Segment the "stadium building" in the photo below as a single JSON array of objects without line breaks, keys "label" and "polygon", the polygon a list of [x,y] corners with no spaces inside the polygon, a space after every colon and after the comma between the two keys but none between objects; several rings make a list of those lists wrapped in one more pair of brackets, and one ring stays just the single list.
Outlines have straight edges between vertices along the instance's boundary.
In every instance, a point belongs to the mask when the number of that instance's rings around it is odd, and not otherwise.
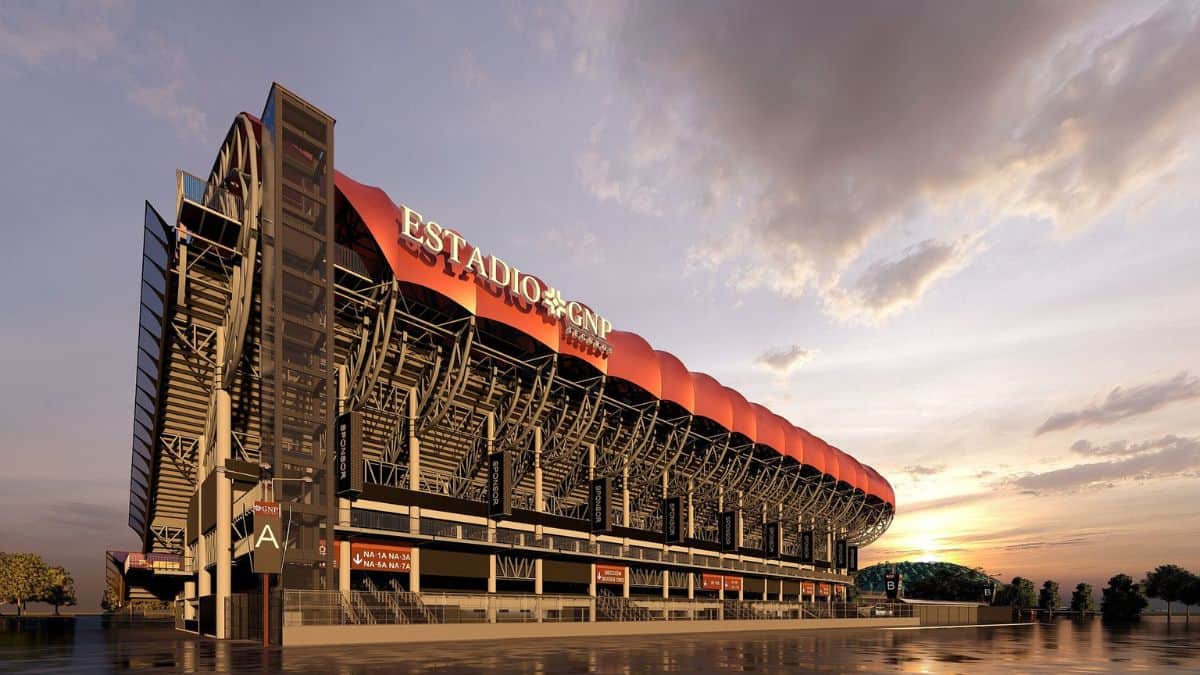
[{"label": "stadium building", "polygon": [[176,206],[170,222],[146,204],[138,342],[129,520],[144,549],[111,560],[127,600],[138,593],[177,605],[182,626],[224,638],[253,634],[266,578],[277,626],[321,624],[731,618],[770,608],[797,617],[843,598],[859,550],[887,530],[896,508],[892,487],[879,473],[834,446],[611,323],[582,300],[563,297],[549,280],[473,246],[468,236],[335,169],[334,118],[276,84],[261,116],[237,114],[207,176],[178,172]]}]

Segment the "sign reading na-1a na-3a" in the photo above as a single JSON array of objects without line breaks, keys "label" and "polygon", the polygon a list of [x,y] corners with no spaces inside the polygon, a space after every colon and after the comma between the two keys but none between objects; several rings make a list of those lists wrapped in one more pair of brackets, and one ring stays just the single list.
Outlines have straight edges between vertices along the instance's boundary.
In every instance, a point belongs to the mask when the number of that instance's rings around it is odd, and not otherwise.
[{"label": "sign reading na-1a na-3a", "polygon": [[[351,541],[350,546],[350,570],[358,570],[392,572],[411,572],[412,556],[412,547],[361,541]],[[338,541],[339,555],[341,546],[347,545],[342,541]]]}]

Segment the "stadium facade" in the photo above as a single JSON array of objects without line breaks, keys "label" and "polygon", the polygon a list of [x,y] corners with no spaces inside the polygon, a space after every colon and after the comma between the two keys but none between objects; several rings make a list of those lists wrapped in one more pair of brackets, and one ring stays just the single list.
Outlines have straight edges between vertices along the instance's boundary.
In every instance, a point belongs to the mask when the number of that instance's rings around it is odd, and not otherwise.
[{"label": "stadium facade", "polygon": [[[207,177],[178,172],[174,219],[167,221],[146,204],[129,517],[144,549],[124,558],[123,585],[180,605],[185,625],[222,637],[233,635],[239,598],[262,589],[259,573],[270,566],[269,587],[324,598],[341,617],[368,615],[353,591],[387,596],[400,616],[429,616],[430,598],[543,596],[583,599],[593,622],[644,599],[822,603],[844,594],[859,551],[887,530],[896,508],[892,487],[873,468],[625,331],[580,300],[563,297],[552,284],[471,244],[467,236],[336,170],[333,118],[276,84],[261,116],[237,114]],[[491,622],[504,607],[485,602],[480,611]],[[263,526],[270,521],[282,528],[263,544]]]}]

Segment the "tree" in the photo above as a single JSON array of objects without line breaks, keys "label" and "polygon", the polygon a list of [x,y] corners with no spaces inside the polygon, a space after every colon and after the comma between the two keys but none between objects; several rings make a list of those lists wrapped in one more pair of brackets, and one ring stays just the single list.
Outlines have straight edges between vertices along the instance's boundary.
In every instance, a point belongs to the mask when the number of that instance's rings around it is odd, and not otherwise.
[{"label": "tree", "polygon": [[926,576],[909,580],[905,584],[905,596],[916,599],[952,601],[977,601],[982,597],[984,587],[992,582],[982,572],[957,565],[947,565]]},{"label": "tree", "polygon": [[101,608],[106,612],[114,612],[121,608],[122,599],[116,589],[110,585],[105,587],[101,603]]},{"label": "tree", "polygon": [[73,606],[77,603],[73,578],[63,566],[55,566],[48,569],[45,580],[45,584],[40,595],[37,599],[53,606],[55,616],[59,615],[61,606]]},{"label": "tree", "polygon": [[1194,574],[1190,574],[1182,589],[1179,600],[1184,604],[1186,609],[1185,622],[1190,624],[1190,608],[1194,605],[1200,605],[1200,577]]},{"label": "tree", "polygon": [[1093,612],[1096,608],[1095,600],[1093,596],[1093,590],[1092,585],[1080,582],[1075,588],[1071,596],[1070,609],[1075,612]]},{"label": "tree", "polygon": [[1061,601],[1059,585],[1057,581],[1046,580],[1041,589],[1038,598],[1038,608],[1046,610],[1055,610],[1061,608]]},{"label": "tree", "polygon": [[0,553],[0,601],[4,604],[15,604],[19,615],[23,615],[26,602],[40,600],[47,581],[49,571],[45,562],[37,554],[22,553],[6,554]]},{"label": "tree", "polygon": [[1103,617],[1107,620],[1114,620],[1129,621],[1139,618],[1141,611],[1149,604],[1143,591],[1128,575],[1119,574],[1110,578],[1108,585],[1102,592],[1103,597],[1101,607]]},{"label": "tree", "polygon": [[1036,592],[1032,581],[1019,576],[1013,578],[1012,582],[1009,586],[1002,590],[1002,598],[1005,602],[999,604],[1007,604],[1019,609],[1024,608],[1028,608],[1037,606],[1037,601]]},{"label": "tree", "polygon": [[1171,604],[1180,600],[1180,595],[1192,574],[1177,565],[1160,565],[1153,572],[1148,572],[1143,583],[1146,595],[1151,598],[1162,599],[1167,603],[1167,610],[1168,622],[1171,618]]}]

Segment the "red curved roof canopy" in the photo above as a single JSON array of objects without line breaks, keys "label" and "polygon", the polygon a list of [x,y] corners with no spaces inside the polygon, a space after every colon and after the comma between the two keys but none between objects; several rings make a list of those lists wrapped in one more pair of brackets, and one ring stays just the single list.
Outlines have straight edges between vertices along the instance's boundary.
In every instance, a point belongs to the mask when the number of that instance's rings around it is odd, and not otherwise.
[{"label": "red curved roof canopy", "polygon": [[805,464],[805,437],[801,429],[792,425],[788,422],[785,426],[785,453],[799,463]]},{"label": "red curved roof canopy", "polygon": [[638,335],[623,331],[613,331],[609,334],[608,339],[614,349],[608,359],[608,375],[633,383],[657,398],[663,398],[663,381],[659,357],[648,343]]},{"label": "red curved roof canopy", "polygon": [[786,434],[780,418],[765,407],[756,403],[749,403],[755,415],[755,424],[758,444],[772,448],[780,455],[786,455]]},{"label": "red curved roof canopy", "polygon": [[828,446],[823,440],[802,428],[797,428],[804,437],[804,463],[823,473],[827,473],[827,467],[834,463],[830,461],[830,455]]},{"label": "red curved roof canopy", "polygon": [[661,351],[656,351],[662,377],[662,399],[676,403],[691,413],[695,413],[696,399],[691,376],[689,372],[682,362],[672,354]]},{"label": "red curved roof canopy", "polygon": [[702,373],[689,373],[693,385],[695,404],[694,414],[708,418],[726,429],[733,430],[733,409],[728,394],[728,390],[717,382],[714,378]]},{"label": "red curved roof canopy", "polygon": [[757,442],[757,420],[754,410],[744,396],[729,387],[723,387],[731,404],[733,417],[733,422],[730,430],[743,435],[753,442]]},{"label": "red curved roof canopy", "polygon": [[[723,386],[709,375],[689,372],[681,361],[669,353],[654,350],[642,337],[632,333],[612,330],[607,338],[613,350],[608,357],[564,337],[564,322],[551,320],[542,309],[484,280],[476,280],[474,273],[440,255],[430,255],[422,247],[402,242],[397,229],[404,213],[382,189],[357,182],[340,172],[335,172],[335,187],[359,215],[399,281],[431,290],[479,317],[508,325],[558,353],[578,358],[610,376],[629,382],[657,398],[672,401],[695,415],[708,418],[720,426],[873,495],[894,506],[895,498],[891,485],[880,474],[758,404],[750,404],[740,393]],[[460,262],[468,259],[473,249],[468,242],[460,250]],[[523,275],[535,280],[544,292],[546,284],[532,275]],[[250,116],[257,130],[259,120]]]}]

